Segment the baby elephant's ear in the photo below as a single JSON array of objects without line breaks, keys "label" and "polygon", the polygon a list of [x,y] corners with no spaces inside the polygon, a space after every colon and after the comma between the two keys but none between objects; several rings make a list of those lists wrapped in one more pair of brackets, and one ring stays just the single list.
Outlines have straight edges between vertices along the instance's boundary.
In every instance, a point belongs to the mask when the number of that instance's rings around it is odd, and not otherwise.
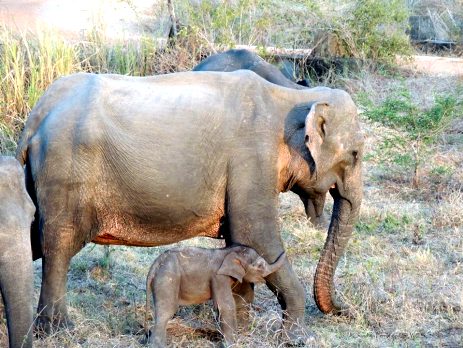
[{"label": "baby elephant's ear", "polygon": [[236,279],[241,283],[244,276],[246,272],[243,266],[237,253],[235,252],[231,252],[226,255],[223,261],[221,266],[217,272],[217,274],[230,276]]}]

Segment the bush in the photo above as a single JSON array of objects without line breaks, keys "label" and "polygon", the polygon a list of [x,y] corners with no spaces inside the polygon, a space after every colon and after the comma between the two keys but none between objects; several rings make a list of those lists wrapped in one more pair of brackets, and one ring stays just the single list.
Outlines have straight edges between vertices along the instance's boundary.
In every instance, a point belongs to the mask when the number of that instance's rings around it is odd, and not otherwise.
[{"label": "bush", "polygon": [[222,1],[206,0],[198,2],[183,0],[176,2],[178,18],[185,26],[196,29],[210,43],[225,47],[232,47],[239,44],[293,48],[315,48],[315,52],[327,52],[320,46],[327,45],[323,37],[336,38],[344,49],[334,52],[334,56],[342,56],[383,61],[389,63],[394,61],[396,55],[410,55],[411,49],[408,37],[405,33],[408,23],[409,12],[404,1],[398,0],[362,0],[343,2],[332,0],[317,1],[313,0],[300,1],[290,0],[285,1],[267,0],[260,1],[254,0]]},{"label": "bush", "polygon": [[425,109],[413,103],[411,95],[408,89],[404,87],[388,98],[377,107],[365,96],[360,98],[360,103],[365,109],[364,115],[370,120],[388,128],[382,135],[382,141],[378,147],[369,157],[380,163],[399,167],[408,171],[413,171],[412,181],[413,187],[418,188],[420,181],[420,170],[422,165],[429,157],[435,145],[452,120],[459,116],[463,110],[463,102],[458,96],[458,92],[454,95],[436,95],[433,105]]},{"label": "bush", "polygon": [[[336,56],[350,57],[386,63],[394,63],[396,55],[402,55],[409,56],[412,52],[410,43],[406,31],[408,24],[409,13],[404,1],[398,0],[360,0],[348,2],[341,7],[337,1],[329,0],[318,6],[317,12],[320,13],[320,21],[317,25],[318,31],[324,33],[321,37],[328,37],[332,43],[335,39],[340,47],[334,52]],[[325,52],[323,45],[330,44],[323,40],[317,39],[313,44],[323,46],[315,48],[317,52]],[[319,33],[315,36],[320,37]]]}]

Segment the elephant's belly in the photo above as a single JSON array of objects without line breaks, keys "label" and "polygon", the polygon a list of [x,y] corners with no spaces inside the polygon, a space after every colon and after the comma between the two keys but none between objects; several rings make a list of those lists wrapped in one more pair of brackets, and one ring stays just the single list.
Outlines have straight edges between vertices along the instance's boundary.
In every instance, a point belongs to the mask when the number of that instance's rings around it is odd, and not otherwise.
[{"label": "elephant's belly", "polygon": [[131,216],[122,214],[105,214],[103,219],[100,222],[99,230],[92,242],[100,244],[126,245],[129,246],[155,246],[174,243],[183,240],[197,236],[206,236],[216,238],[220,238],[220,228],[223,211],[219,210],[214,213],[206,217],[198,218],[191,222],[180,225],[173,225],[169,226],[152,223],[144,223]]}]

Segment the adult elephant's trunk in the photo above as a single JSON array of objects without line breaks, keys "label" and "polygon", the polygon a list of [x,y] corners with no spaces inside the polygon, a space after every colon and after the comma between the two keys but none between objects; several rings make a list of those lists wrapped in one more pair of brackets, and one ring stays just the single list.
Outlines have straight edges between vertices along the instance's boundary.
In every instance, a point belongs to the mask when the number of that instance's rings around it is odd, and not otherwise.
[{"label": "adult elephant's trunk", "polygon": [[[17,251],[12,249],[8,260],[0,259],[0,289],[4,302],[7,321],[9,341],[9,347],[14,348],[28,348],[32,347],[32,332],[33,316],[32,303],[33,281],[31,252],[25,253],[22,248]],[[18,257],[23,258],[23,260],[17,260]]]},{"label": "adult elephant's trunk", "polygon": [[[326,241],[316,270],[314,282],[314,295],[315,301],[319,309],[324,313],[333,313],[338,314],[342,311],[341,307],[336,302],[334,296],[334,287],[333,282],[335,270],[339,260],[343,253],[352,233],[354,225],[358,218],[361,199],[361,183],[355,183],[355,189],[340,193],[337,187],[329,190],[334,199],[333,213]],[[361,181],[361,177],[357,179]]]}]

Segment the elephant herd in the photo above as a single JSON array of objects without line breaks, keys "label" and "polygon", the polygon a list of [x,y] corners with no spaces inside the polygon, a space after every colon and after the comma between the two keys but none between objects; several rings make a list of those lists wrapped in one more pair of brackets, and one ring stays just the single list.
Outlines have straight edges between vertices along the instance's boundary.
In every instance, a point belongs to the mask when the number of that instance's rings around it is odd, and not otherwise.
[{"label": "elephant herd", "polygon": [[[288,80],[274,67],[255,54],[244,50],[231,50],[207,58],[192,71],[147,77],[80,73],[60,78],[51,85],[31,111],[18,144],[16,159],[4,158],[0,159],[0,287],[6,310],[10,347],[32,347],[32,259],[42,259],[42,284],[34,327],[46,333],[61,327],[72,327],[66,304],[67,273],[71,259],[88,243],[136,246],[159,246],[198,236],[224,239],[228,248],[240,246],[252,248],[270,264],[278,261],[278,267],[261,277],[275,294],[283,310],[283,328],[290,340],[297,343],[303,339],[305,292],[287,258],[280,257],[284,252],[278,221],[278,196],[280,192],[292,191],[300,197],[312,222],[318,223],[322,217],[326,193],[330,193],[334,201],[327,237],[315,273],[313,293],[316,304],[323,313],[341,313],[343,309],[334,298],[334,273],[357,220],[362,199],[362,175],[363,137],[357,115],[357,109],[349,94],[341,90],[324,87],[307,88]],[[247,303],[254,299],[253,280],[243,276],[239,285],[232,290],[238,318],[246,317]],[[232,274],[229,285],[238,279]],[[194,255],[191,262],[201,263]]]}]

